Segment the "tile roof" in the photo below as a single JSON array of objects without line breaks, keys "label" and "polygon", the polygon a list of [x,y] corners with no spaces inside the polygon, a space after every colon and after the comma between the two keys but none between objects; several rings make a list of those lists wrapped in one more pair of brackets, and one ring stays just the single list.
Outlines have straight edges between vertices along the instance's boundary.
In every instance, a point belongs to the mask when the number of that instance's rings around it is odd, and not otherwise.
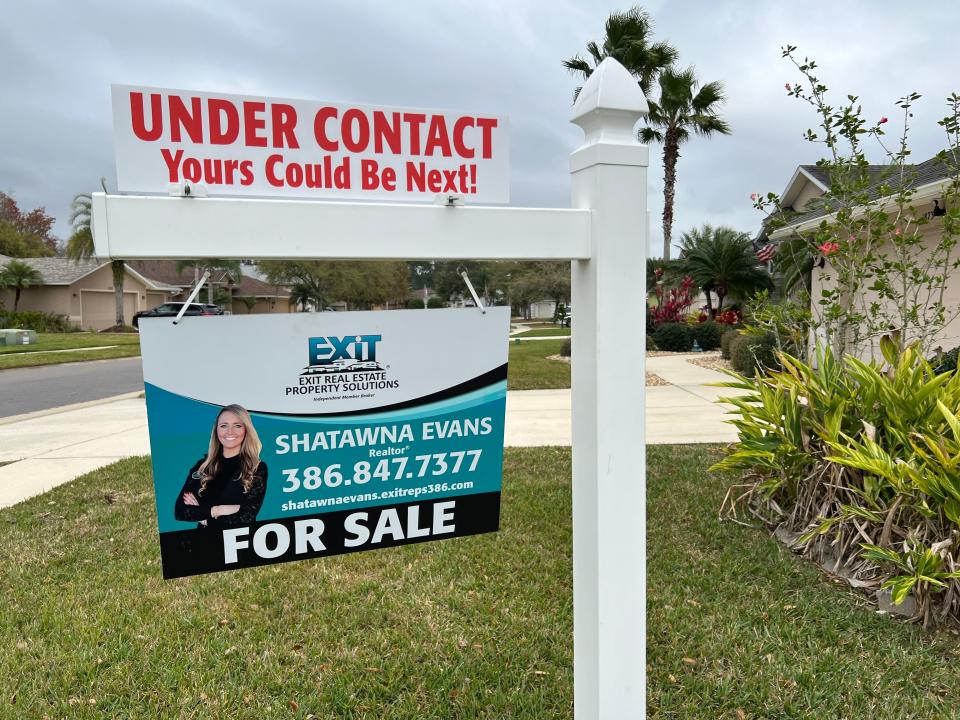
[{"label": "tile roof", "polygon": [[4,265],[11,260],[23,262],[39,272],[43,279],[43,285],[69,285],[84,276],[104,265],[107,261],[92,258],[86,260],[74,261],[70,259],[61,257],[15,258],[8,258],[4,255],[0,260]]},{"label": "tile roof", "polygon": [[288,288],[281,286],[270,285],[255,278],[243,275],[238,286],[234,286],[236,296],[270,297],[289,298],[290,292]]}]

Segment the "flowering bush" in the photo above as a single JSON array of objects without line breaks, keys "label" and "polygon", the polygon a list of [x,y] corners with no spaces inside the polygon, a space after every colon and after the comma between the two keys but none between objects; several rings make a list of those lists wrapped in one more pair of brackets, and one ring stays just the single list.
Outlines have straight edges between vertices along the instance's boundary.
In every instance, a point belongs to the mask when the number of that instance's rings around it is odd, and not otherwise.
[{"label": "flowering bush", "polygon": [[716,322],[722,325],[733,326],[741,325],[743,318],[742,312],[738,309],[731,309],[718,313],[714,320]]},{"label": "flowering bush", "polygon": [[681,280],[679,287],[667,288],[661,283],[656,286],[655,292],[658,302],[657,306],[651,308],[650,318],[655,326],[664,323],[686,323],[686,315],[693,302],[694,281],[688,275]]}]

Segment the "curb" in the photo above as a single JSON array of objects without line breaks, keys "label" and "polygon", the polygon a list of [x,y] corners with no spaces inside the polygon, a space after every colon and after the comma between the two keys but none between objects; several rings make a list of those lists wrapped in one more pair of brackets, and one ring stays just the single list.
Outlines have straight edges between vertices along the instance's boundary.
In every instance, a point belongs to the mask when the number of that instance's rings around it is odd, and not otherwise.
[{"label": "curb", "polygon": [[138,398],[143,396],[143,391],[135,391],[114,396],[41,410],[31,412],[7,417],[0,417],[0,426],[70,411],[124,400]]}]

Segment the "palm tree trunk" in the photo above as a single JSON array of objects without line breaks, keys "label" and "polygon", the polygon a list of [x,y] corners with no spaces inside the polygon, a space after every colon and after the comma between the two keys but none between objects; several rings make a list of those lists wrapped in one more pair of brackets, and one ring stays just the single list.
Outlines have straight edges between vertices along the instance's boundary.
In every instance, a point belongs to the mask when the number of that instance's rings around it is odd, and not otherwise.
[{"label": "palm tree trunk", "polygon": [[16,286],[15,290],[14,311],[15,314],[18,310],[18,306],[21,295],[21,288]]},{"label": "palm tree trunk", "polygon": [[121,327],[125,324],[123,291],[125,271],[125,264],[123,260],[113,260],[111,263],[115,293],[116,315],[115,322],[116,326]]},{"label": "palm tree trunk", "polygon": [[671,237],[673,218],[673,208],[675,195],[676,167],[679,156],[679,145],[675,130],[669,129],[665,132],[664,141],[663,157],[664,169],[664,193],[663,226],[664,260],[670,260]]}]

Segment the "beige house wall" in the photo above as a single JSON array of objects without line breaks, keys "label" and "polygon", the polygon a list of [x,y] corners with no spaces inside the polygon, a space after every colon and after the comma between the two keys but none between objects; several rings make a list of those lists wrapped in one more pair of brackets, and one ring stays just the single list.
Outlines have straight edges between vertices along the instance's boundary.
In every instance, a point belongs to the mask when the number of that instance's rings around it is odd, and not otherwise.
[{"label": "beige house wall", "polygon": [[[946,307],[946,313],[949,321],[936,336],[930,347],[940,346],[945,351],[960,346],[960,276],[952,271],[944,292],[943,301]],[[811,284],[812,299],[811,306],[815,320],[820,314],[818,302],[822,295],[823,290],[836,284],[833,278],[827,280],[823,275],[831,275],[829,265],[822,269],[814,267]],[[933,222],[922,228],[921,245],[932,252],[942,232],[942,223]],[[865,344],[858,354],[862,360],[880,359],[879,343],[880,335]],[[872,303],[879,302],[878,292],[866,290],[863,295],[863,299],[859,306],[869,308]],[[918,302],[922,304],[929,301],[925,292],[918,297]],[[953,260],[960,258],[960,248],[953,252]],[[886,252],[891,252],[893,248],[887,248]],[[823,338],[822,331],[819,337]]]},{"label": "beige house wall", "polygon": [[813,183],[808,180],[802,187],[792,205],[797,212],[801,212],[805,210],[806,206],[811,200],[821,196],[824,192]]},{"label": "beige house wall", "polygon": [[258,298],[258,301],[249,311],[244,303],[235,298],[232,303],[232,311],[234,315],[253,314],[288,313],[294,311],[286,298]]},{"label": "beige house wall", "polygon": [[[18,311],[36,311],[70,316],[70,293],[68,288],[63,286],[38,286],[23,289],[18,307]],[[12,311],[14,307],[15,292],[11,290],[2,290],[0,296],[6,309]]]}]

